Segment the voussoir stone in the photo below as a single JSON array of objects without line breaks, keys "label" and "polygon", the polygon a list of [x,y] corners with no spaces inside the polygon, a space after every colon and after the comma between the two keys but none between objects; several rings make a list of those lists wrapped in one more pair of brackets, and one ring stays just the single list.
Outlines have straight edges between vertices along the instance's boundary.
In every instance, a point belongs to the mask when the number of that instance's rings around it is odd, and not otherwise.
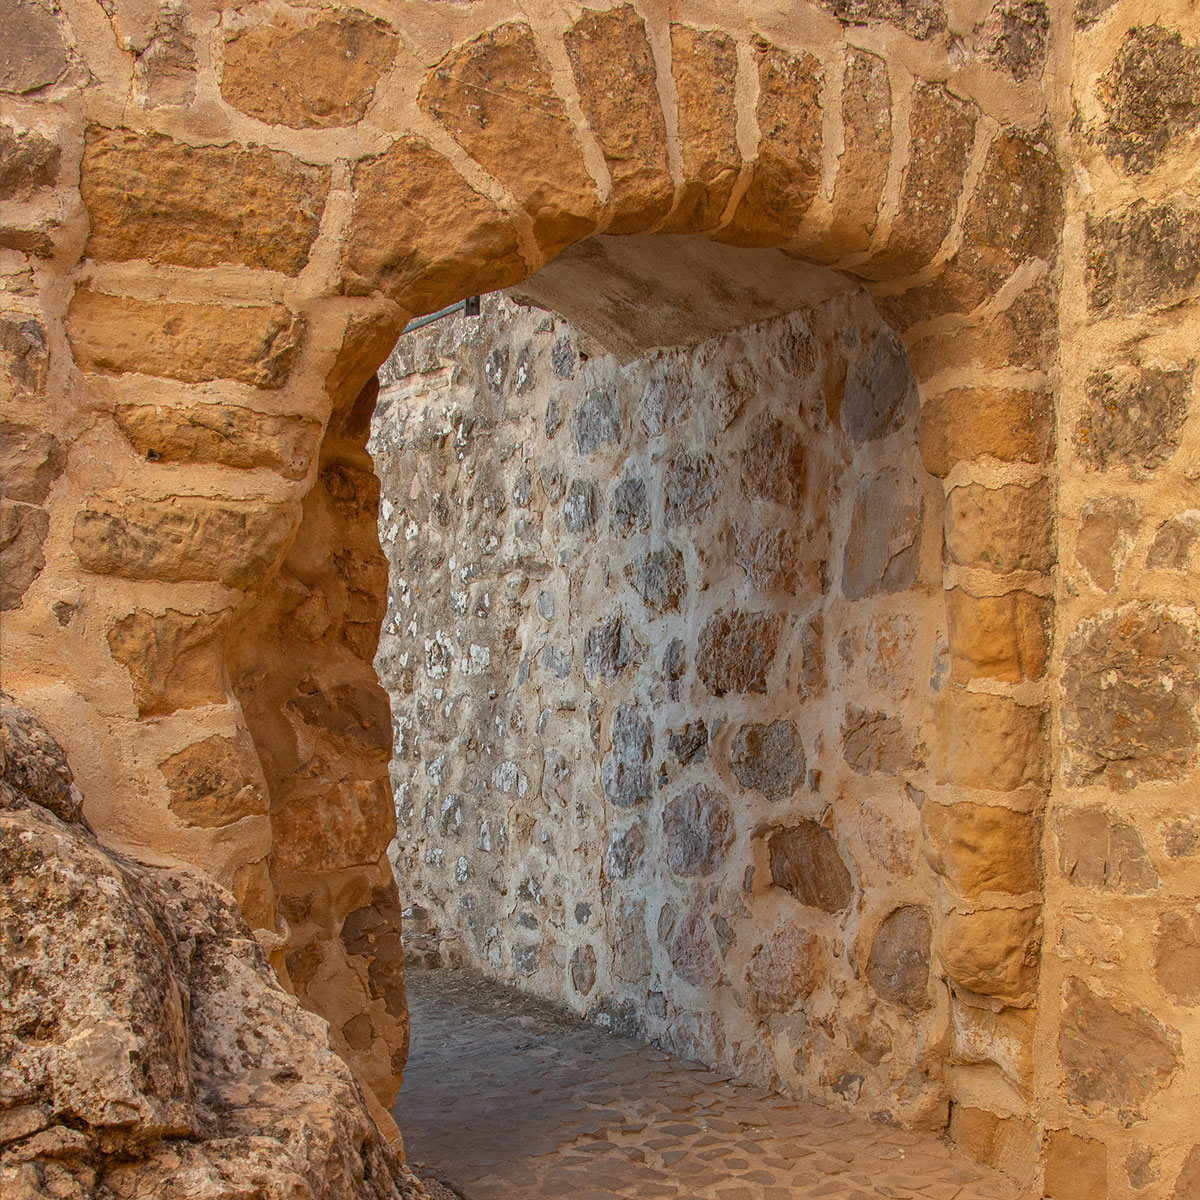
[{"label": "voussoir stone", "polygon": [[93,126],[87,130],[79,188],[92,220],[86,254],[97,261],[141,259],[190,267],[241,264],[295,275],[303,268],[316,238],[329,187],[329,169],[306,165],[282,152],[229,146],[192,146],[156,133],[145,134]]},{"label": "voussoir stone", "polygon": [[887,65],[881,57],[851,48],[847,64],[843,91],[844,149],[839,164],[833,199],[833,214],[830,233],[833,253],[843,254],[867,250],[878,221],[878,214],[886,182],[892,142],[892,97]]},{"label": "voussoir stone", "polygon": [[938,704],[937,777],[939,782],[974,788],[1008,791],[1027,785],[1044,783],[1047,775],[1045,713],[1041,707],[1020,704],[1008,698],[985,693],[966,692],[953,686],[944,693]]},{"label": "voussoir stone", "polygon": [[563,101],[553,87],[549,66],[538,49],[531,28],[521,21],[503,24],[452,50],[432,69],[422,86],[418,100],[488,172],[505,183],[534,219],[535,234],[547,255],[583,237],[595,227],[600,205],[594,183],[587,171],[575,131]]},{"label": "voussoir stone", "polygon": [[1002,807],[979,805],[963,801],[946,806],[927,801],[921,811],[926,856],[934,869],[964,898],[977,899],[987,892],[994,891],[1018,895],[1039,890],[1042,885],[1041,852],[1042,821],[1039,815],[1019,812]]},{"label": "voussoir stone", "polygon": [[586,10],[563,37],[578,89],[582,108],[612,173],[612,190],[609,201],[616,214],[607,232],[626,233],[643,229],[665,216],[672,202],[673,190],[667,164],[665,123],[657,85],[657,73],[643,18],[629,3],[604,12]]},{"label": "voussoir stone", "polygon": [[379,80],[394,58],[399,39],[384,21],[349,8],[319,15],[308,24],[267,23],[236,32],[225,42],[221,89],[224,100],[235,108],[269,124],[281,124],[296,128],[328,128],[350,125],[363,118]]},{"label": "voussoir stone", "polygon": [[303,322],[280,305],[230,307],[206,304],[144,301],[128,297],[106,295],[83,286],[76,291],[68,312],[68,335],[77,364],[83,369],[116,373],[135,372],[191,382],[227,378],[266,389],[281,388],[290,370],[303,330]]},{"label": "voussoir stone", "polygon": [[1044,392],[987,388],[964,388],[941,394],[928,400],[922,409],[917,441],[925,467],[934,475],[944,478],[956,464],[987,455],[1005,462],[1042,463],[1053,455],[1054,419],[1052,397]]},{"label": "voussoir stone", "polygon": [[952,488],[947,498],[944,522],[945,550],[950,560],[962,566],[981,567],[1003,572],[1021,570],[1046,573],[1054,564],[1057,555],[1054,537],[1054,508],[1050,483],[1042,481],[1029,487],[1013,484],[992,488],[974,484]]},{"label": "voussoir stone", "polygon": [[292,531],[295,513],[293,504],[210,499],[192,496],[177,496],[162,500],[135,498],[88,501],[75,518],[72,546],[84,569],[97,573],[167,581],[212,580],[244,588],[264,579],[282,557]]}]

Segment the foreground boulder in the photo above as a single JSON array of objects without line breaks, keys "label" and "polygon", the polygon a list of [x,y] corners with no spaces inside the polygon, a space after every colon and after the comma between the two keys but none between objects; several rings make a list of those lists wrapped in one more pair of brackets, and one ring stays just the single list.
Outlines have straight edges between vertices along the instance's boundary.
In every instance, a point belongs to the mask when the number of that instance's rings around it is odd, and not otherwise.
[{"label": "foreground boulder", "polygon": [[4,697],[0,702],[0,938],[5,968],[0,977],[0,1193],[10,1200],[38,1197],[179,1200],[417,1200],[428,1195],[379,1134],[350,1070],[330,1047],[326,1023],[282,990],[229,893],[196,872],[142,867],[102,847],[80,815],[81,799],[61,750],[36,719]]}]

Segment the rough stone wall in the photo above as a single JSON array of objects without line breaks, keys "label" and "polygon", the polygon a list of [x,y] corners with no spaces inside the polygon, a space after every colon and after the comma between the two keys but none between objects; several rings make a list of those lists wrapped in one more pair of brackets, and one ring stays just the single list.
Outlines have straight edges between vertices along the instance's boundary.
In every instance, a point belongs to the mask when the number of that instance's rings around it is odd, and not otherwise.
[{"label": "rough stone wall", "polygon": [[394,860],[403,896],[434,909],[472,962],[616,1028],[662,1039],[681,1052],[778,1086],[941,1128],[947,1116],[942,1067],[946,985],[929,977],[936,875],[921,854],[921,807],[936,784],[931,750],[935,703],[951,676],[941,589],[942,488],[922,467],[916,443],[917,392],[903,348],[860,288],[817,307],[622,367],[611,355],[584,357],[575,330],[548,314],[490,297],[482,320],[459,319],[404,338],[386,365],[372,446],[384,489],[380,531],[393,579],[377,667],[392,696],[399,831]]}]

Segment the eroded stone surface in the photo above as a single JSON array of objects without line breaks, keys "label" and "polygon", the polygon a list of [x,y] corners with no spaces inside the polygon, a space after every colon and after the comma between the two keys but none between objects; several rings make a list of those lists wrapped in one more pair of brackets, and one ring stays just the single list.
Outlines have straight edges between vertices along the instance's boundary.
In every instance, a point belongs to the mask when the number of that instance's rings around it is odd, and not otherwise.
[{"label": "eroded stone surface", "polygon": [[748,724],[739,729],[731,744],[730,757],[734,774],[741,786],[759,791],[771,801],[786,800],[805,777],[806,765],[803,743],[795,724],[790,721],[777,721],[769,724]]},{"label": "eroded stone surface", "polygon": [[868,964],[868,976],[874,989],[882,998],[911,1011],[925,1008],[930,1003],[929,990],[931,924],[928,912],[914,906],[903,906],[890,913],[882,922],[873,939]]},{"label": "eroded stone surface", "polygon": [[704,876],[712,874],[723,862],[734,837],[732,816],[729,806],[721,796],[702,784],[697,784],[669,802],[663,810],[663,829],[669,866],[677,874],[683,876]]},{"label": "eroded stone surface", "polygon": [[842,911],[853,898],[853,882],[830,833],[815,822],[808,819],[795,825],[773,830],[766,839],[772,883],[792,893],[804,904],[830,912]]}]

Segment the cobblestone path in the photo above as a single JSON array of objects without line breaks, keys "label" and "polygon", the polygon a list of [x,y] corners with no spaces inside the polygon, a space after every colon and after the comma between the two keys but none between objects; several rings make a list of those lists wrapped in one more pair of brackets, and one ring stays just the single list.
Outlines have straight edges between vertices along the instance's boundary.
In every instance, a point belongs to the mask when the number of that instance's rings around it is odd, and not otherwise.
[{"label": "cobblestone path", "polygon": [[413,1045],[395,1113],[413,1165],[452,1186],[466,1200],[656,1200],[876,1200],[881,1197],[932,1200],[1031,1200],[1005,1176],[971,1162],[936,1138],[876,1124],[844,1112],[775,1096],[627,1038],[607,1034],[542,1001],[498,986],[472,971],[414,971],[408,980]]}]

